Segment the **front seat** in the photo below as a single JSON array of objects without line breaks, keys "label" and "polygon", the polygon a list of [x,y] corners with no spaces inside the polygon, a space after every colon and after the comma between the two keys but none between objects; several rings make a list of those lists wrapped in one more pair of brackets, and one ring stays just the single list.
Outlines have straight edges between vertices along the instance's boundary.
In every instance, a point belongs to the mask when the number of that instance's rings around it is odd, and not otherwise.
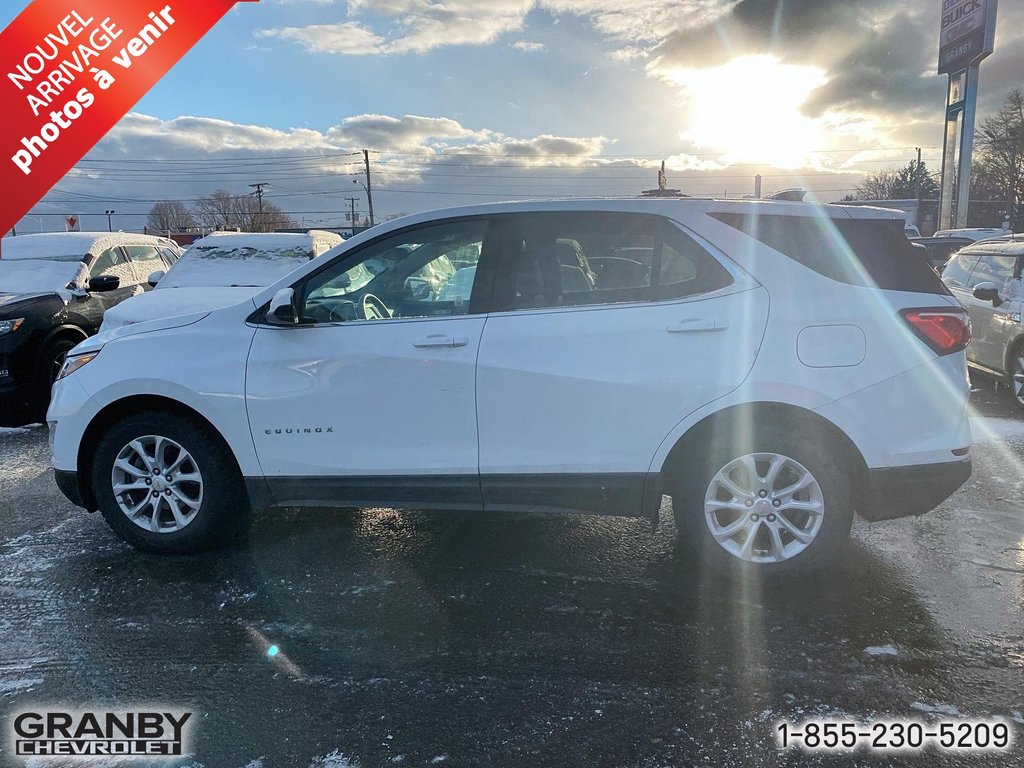
[{"label": "front seat", "polygon": [[517,269],[516,302],[517,308],[528,308],[557,306],[561,303],[562,281],[561,267],[551,250],[537,250],[527,246],[520,255]]}]

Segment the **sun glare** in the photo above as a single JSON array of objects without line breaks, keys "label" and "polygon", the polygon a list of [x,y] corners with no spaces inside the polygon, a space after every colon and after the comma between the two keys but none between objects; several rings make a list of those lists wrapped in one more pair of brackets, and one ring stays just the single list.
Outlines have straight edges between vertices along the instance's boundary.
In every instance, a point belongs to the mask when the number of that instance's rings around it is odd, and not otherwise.
[{"label": "sun glare", "polygon": [[703,150],[724,152],[726,162],[764,163],[784,168],[795,168],[806,164],[809,150],[820,146],[822,129],[815,120],[802,114],[800,110],[814,90],[828,82],[825,72],[817,67],[788,65],[769,55],[738,57],[723,66],[705,69],[673,69],[667,73],[668,79],[684,88],[684,100],[689,112],[689,126],[680,137]]}]

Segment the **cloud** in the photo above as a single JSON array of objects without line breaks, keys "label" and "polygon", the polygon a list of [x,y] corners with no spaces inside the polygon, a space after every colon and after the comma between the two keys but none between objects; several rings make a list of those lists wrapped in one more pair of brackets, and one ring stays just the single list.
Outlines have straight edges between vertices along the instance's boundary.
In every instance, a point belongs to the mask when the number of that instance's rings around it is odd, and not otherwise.
[{"label": "cloud", "polygon": [[258,36],[279,38],[298,42],[311,52],[350,55],[422,53],[444,46],[477,45],[491,43],[504,33],[520,29],[527,14],[534,5],[534,0],[489,0],[485,3],[474,0],[451,0],[441,3],[430,0],[350,0],[348,6],[350,18],[369,16],[392,21],[385,32],[379,33],[357,21],[296,27],[272,28],[256,32]]},{"label": "cloud", "polygon": [[257,31],[256,36],[263,38],[275,38],[297,42],[304,46],[309,52],[350,55],[366,55],[380,52],[385,43],[385,39],[379,36],[370,29],[354,21],[341,24],[275,28]]},{"label": "cloud", "polygon": [[384,115],[367,114],[345,118],[341,124],[328,130],[327,138],[336,144],[360,147],[372,147],[379,150],[396,152],[423,149],[439,140],[483,140],[492,135],[490,131],[472,131],[450,118],[427,117],[408,115],[400,118]]},{"label": "cloud", "polygon": [[633,0],[626,2],[619,0],[538,0],[538,5],[554,13],[571,14],[591,20],[597,30],[617,41],[625,41],[650,43],[662,41],[667,33],[679,29],[701,28],[713,23],[731,10],[739,0]]},{"label": "cloud", "polygon": [[540,52],[545,50],[546,46],[542,43],[521,40],[514,43],[513,47],[521,51],[529,53],[532,52]]}]

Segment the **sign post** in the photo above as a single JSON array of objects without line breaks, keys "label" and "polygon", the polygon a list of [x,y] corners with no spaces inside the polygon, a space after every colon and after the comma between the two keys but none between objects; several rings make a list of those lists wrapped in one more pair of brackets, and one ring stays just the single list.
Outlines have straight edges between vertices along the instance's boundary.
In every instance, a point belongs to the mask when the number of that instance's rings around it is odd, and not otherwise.
[{"label": "sign post", "polygon": [[[945,136],[943,154],[939,229],[966,227],[968,219],[977,100],[981,61],[993,52],[998,0],[943,0],[941,25],[938,73],[948,75]],[[954,179],[956,183],[956,205],[954,209]]]}]

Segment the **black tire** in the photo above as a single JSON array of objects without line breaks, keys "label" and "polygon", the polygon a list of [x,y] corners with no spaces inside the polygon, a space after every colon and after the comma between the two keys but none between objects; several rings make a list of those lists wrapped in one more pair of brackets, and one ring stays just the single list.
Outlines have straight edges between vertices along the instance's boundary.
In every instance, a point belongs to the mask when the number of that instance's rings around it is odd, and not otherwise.
[{"label": "black tire", "polygon": [[[128,417],[109,428],[99,441],[94,456],[91,473],[94,492],[104,519],[119,537],[141,551],[165,554],[186,554],[218,547],[238,537],[247,527],[250,516],[250,505],[238,467],[222,439],[207,426],[186,416],[159,411],[144,411]],[[175,531],[154,531],[134,523],[122,509],[114,493],[112,472],[119,453],[134,440],[147,436],[159,436],[175,442],[190,454],[202,479],[201,503],[190,522]],[[164,520],[171,514],[168,508],[158,512]]]},{"label": "black tire", "polygon": [[1014,401],[1020,409],[1024,410],[1024,389],[1020,395],[1017,394],[1017,383],[1014,378],[1018,375],[1024,375],[1024,371],[1018,371],[1017,359],[1024,358],[1024,344],[1017,343],[1013,348],[1009,356],[1007,365],[1008,373],[1006,381],[1009,395]]},{"label": "black tire", "polygon": [[[751,436],[732,436],[725,440],[712,436],[702,442],[702,455],[692,445],[673,461],[666,482],[671,492],[680,545],[696,557],[698,565],[732,577],[770,580],[790,578],[829,569],[837,564],[851,528],[854,511],[851,481],[842,470],[845,463],[826,439],[798,430],[769,425],[755,430]],[[821,491],[822,511],[820,529],[804,550],[781,562],[749,562],[727,551],[713,536],[705,515],[705,497],[717,473],[738,458],[757,453],[772,453],[787,457],[802,465],[813,477]]]},{"label": "black tire", "polygon": [[41,422],[45,421],[46,413],[50,403],[52,386],[68,352],[77,345],[78,341],[67,339],[57,339],[44,347],[40,353],[36,364],[35,387],[35,397],[32,410],[32,415],[36,420]]}]

